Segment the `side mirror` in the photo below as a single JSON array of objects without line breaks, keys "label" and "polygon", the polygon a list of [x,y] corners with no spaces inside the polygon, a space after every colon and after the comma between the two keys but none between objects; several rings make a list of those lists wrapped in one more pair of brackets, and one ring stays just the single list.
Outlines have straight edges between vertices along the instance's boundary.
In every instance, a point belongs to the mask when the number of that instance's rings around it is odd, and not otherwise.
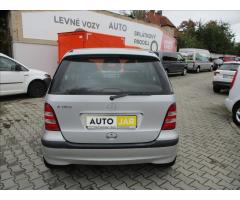
[{"label": "side mirror", "polygon": [[15,67],[15,71],[22,71],[22,67],[21,66],[17,64]]}]

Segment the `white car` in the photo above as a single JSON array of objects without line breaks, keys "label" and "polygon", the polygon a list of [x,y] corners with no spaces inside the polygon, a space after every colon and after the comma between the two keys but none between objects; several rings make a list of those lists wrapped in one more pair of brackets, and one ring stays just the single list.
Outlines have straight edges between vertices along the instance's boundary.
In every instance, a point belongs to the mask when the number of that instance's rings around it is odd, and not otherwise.
[{"label": "white car", "polygon": [[234,122],[239,126],[240,126],[240,70],[239,70],[235,72],[233,79],[231,83],[231,88],[229,93],[229,97],[225,100],[225,104],[227,108],[231,113],[232,111],[232,117]]},{"label": "white car", "polygon": [[232,62],[225,62],[219,69],[214,72],[213,83],[213,91],[217,93],[218,93],[223,89],[230,89],[230,85],[232,81],[233,77],[235,73],[239,68],[240,66],[240,62],[230,61]]},{"label": "white car", "polygon": [[0,96],[27,93],[29,96],[34,97],[39,97],[44,96],[46,92],[51,79],[50,75],[43,71],[32,69],[31,69],[27,67],[15,60],[5,55],[0,53]]}]

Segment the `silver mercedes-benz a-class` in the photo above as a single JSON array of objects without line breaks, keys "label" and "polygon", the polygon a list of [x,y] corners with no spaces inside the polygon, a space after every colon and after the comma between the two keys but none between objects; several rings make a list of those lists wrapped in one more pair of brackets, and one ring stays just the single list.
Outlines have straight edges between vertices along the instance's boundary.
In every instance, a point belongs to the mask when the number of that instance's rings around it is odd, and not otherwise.
[{"label": "silver mercedes-benz a-class", "polygon": [[178,136],[176,129],[176,100],[171,85],[158,57],[153,53],[144,50],[112,48],[95,48],[91,49],[79,49],[73,50],[67,53],[62,60],[54,76],[46,97],[44,118],[45,120],[45,131],[42,138],[42,142],[44,161],[47,167],[55,167],[60,165],[77,164],[97,164],[101,165],[106,164],[128,164],[145,163],[164,164],[168,166],[173,165],[176,159]]}]

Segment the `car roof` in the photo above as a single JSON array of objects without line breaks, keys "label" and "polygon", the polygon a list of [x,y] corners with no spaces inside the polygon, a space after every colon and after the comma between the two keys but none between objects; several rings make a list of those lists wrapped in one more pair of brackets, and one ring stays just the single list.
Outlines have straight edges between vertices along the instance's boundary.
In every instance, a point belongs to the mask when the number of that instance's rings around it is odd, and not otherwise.
[{"label": "car roof", "polygon": [[108,54],[117,55],[115,54],[126,55],[131,55],[146,56],[153,57],[158,59],[158,56],[152,52],[145,50],[138,49],[124,48],[82,48],[80,49],[74,49],[68,52],[64,55],[64,57],[68,56],[81,55],[90,55],[94,54],[95,55]]},{"label": "car roof", "polygon": [[10,58],[10,57],[2,53],[0,53],[0,56]]}]

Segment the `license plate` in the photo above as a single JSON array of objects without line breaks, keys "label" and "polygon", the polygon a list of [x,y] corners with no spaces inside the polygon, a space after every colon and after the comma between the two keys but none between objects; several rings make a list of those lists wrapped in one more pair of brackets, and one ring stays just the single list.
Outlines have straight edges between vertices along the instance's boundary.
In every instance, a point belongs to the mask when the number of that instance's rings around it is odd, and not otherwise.
[{"label": "license plate", "polygon": [[128,116],[122,115],[118,115],[120,116],[87,116],[86,119],[86,127],[89,128],[100,128],[117,129],[121,129],[127,128],[125,129],[132,128],[136,128],[137,126],[137,116],[133,115]]},{"label": "license plate", "polygon": [[223,78],[232,78],[234,76],[230,75],[223,75]]}]

